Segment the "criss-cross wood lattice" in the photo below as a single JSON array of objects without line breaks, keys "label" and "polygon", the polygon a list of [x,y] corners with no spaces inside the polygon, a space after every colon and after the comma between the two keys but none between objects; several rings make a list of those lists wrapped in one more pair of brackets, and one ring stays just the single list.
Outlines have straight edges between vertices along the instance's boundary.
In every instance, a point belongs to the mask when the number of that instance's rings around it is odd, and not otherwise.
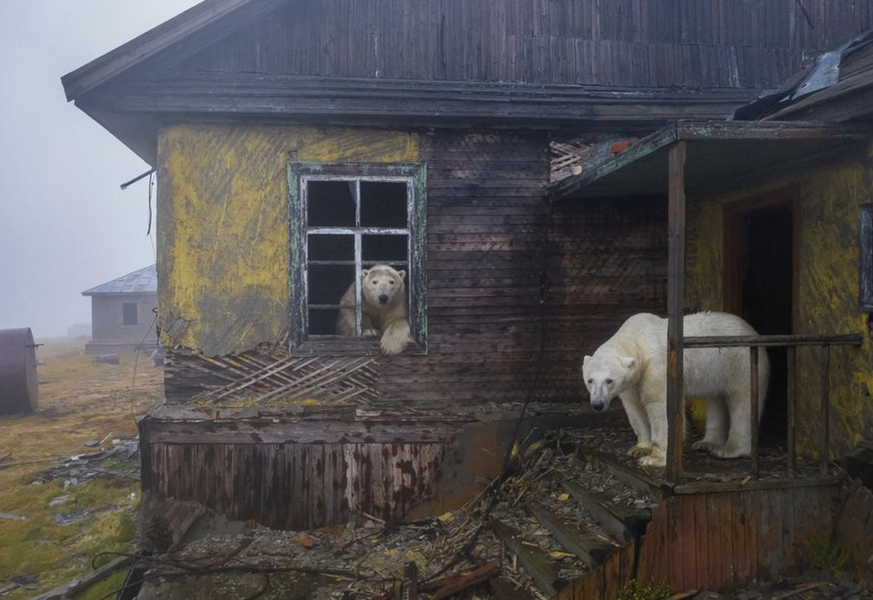
[{"label": "criss-cross wood lattice", "polygon": [[345,357],[336,356],[298,357],[274,350],[251,352],[233,356],[217,357],[200,356],[208,365],[203,367],[214,373],[219,372],[227,384],[198,394],[194,399],[197,403],[259,405],[302,402],[310,400],[326,403],[354,402],[368,405],[378,400],[376,357],[369,356]]}]

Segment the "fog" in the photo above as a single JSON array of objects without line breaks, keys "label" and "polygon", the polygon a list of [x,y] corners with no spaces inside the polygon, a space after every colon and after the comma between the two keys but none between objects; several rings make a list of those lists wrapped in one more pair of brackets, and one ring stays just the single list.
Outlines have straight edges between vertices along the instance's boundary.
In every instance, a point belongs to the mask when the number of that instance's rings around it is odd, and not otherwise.
[{"label": "fog", "polygon": [[146,235],[148,223],[148,182],[147,178],[121,192],[118,185],[148,170],[149,166],[66,99],[59,78],[197,3],[193,0],[0,0],[0,223],[0,328],[31,327],[38,338],[65,334],[71,325],[90,321],[90,300],[80,292],[155,262],[153,227],[151,239]]}]

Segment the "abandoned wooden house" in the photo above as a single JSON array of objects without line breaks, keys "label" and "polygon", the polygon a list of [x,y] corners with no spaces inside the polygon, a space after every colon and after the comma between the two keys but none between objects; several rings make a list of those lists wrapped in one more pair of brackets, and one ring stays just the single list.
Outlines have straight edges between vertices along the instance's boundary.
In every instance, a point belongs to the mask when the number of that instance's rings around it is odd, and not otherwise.
[{"label": "abandoned wooden house", "polygon": [[95,354],[156,347],[155,322],[155,312],[157,308],[157,274],[155,265],[151,265],[82,292],[83,296],[90,297],[92,306],[92,338],[85,345],[86,353]]},{"label": "abandoned wooden house", "polygon": [[[612,598],[621,581],[668,579],[675,589],[731,587],[806,565],[803,536],[829,532],[836,520],[839,479],[828,465],[873,435],[870,240],[873,195],[869,128],[871,45],[862,33],[873,26],[873,0],[776,0],[765,2],[597,0],[436,0],[415,3],[294,0],[216,0],[203,3],[62,78],[68,98],[158,171],[158,323],[167,355],[164,404],[140,422],[143,490],[149,497],[195,501],[229,517],[277,528],[302,529],[343,522],[359,511],[391,520],[452,509],[480,491],[480,478],[497,476],[516,420],[528,401],[527,426],[587,426],[599,418],[584,411],[579,363],[635,312],[670,314],[670,433],[668,470],[653,484],[669,498],[654,510],[648,527],[559,597]],[[774,376],[759,437],[767,455],[725,462],[714,477],[682,446],[682,348],[728,344],[770,349]],[[382,356],[374,338],[334,335],[341,295],[374,263],[406,271],[412,344],[399,356]],[[745,316],[763,336],[741,340],[683,339],[680,315],[689,310],[724,310]],[[797,74],[802,76],[791,90],[757,100]],[[653,481],[624,467],[628,482]],[[356,302],[356,333],[363,333],[360,301]],[[699,568],[682,568],[691,555]]]}]

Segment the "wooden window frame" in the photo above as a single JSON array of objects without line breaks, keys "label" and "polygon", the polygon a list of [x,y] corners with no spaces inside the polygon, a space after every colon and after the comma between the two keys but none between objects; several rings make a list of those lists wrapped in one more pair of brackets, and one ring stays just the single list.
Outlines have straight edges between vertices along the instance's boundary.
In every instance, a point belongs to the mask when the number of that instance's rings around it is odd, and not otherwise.
[{"label": "wooden window frame", "polygon": [[873,313],[873,204],[866,204],[859,207],[859,312]]},{"label": "wooden window frame", "polygon": [[[356,330],[360,336],[361,316],[361,286],[360,275],[362,264],[360,243],[361,235],[369,233],[394,233],[407,235],[408,242],[406,283],[409,296],[409,324],[414,341],[402,354],[427,354],[426,239],[426,166],[418,164],[334,164],[290,163],[288,169],[290,264],[290,350],[295,355],[375,355],[380,353],[379,339],[331,335],[309,335],[308,268],[308,234],[313,233],[322,235],[340,232],[344,235],[354,233],[356,241],[355,276],[357,301],[356,306]],[[361,181],[393,181],[407,183],[407,228],[360,227],[360,196],[358,192],[358,222],[355,227],[308,227],[306,182],[313,180],[342,181],[356,180],[359,191]]]},{"label": "wooden window frame", "polygon": [[[135,327],[139,325],[139,302],[122,301],[121,305],[122,311],[122,320],[121,327]],[[125,307],[129,305],[135,306],[135,321],[132,323],[125,323]]]}]

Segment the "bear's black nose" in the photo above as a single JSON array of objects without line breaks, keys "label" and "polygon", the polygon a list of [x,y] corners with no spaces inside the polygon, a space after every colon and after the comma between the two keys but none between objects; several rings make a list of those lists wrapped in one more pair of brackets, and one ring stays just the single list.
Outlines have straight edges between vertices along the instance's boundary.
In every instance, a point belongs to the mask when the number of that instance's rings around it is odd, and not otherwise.
[{"label": "bear's black nose", "polygon": [[385,304],[388,302],[389,298],[388,296],[383,294],[384,295],[380,295],[379,298],[380,303]]}]

